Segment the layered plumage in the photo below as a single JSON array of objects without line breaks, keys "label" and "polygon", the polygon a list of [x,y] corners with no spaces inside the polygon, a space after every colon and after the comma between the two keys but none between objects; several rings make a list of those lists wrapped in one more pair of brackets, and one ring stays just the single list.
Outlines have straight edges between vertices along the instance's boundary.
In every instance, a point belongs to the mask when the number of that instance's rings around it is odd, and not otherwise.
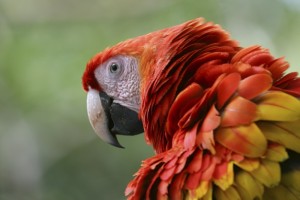
[{"label": "layered plumage", "polygon": [[236,41],[230,39],[229,35],[217,25],[205,22],[201,19],[195,19],[174,27],[169,28],[123,42],[98,54],[89,62],[83,79],[83,83],[86,90],[90,87],[101,90],[93,74],[95,68],[111,57],[118,55],[130,55],[139,59],[140,89],[141,103],[139,113],[145,132],[145,137],[148,143],[154,146],[157,155],[143,161],[142,166],[128,186],[125,193],[128,199],[235,199],[300,199],[300,81],[296,72],[286,73],[289,65],[283,58],[274,58],[267,49],[257,46],[245,48],[240,47]]}]

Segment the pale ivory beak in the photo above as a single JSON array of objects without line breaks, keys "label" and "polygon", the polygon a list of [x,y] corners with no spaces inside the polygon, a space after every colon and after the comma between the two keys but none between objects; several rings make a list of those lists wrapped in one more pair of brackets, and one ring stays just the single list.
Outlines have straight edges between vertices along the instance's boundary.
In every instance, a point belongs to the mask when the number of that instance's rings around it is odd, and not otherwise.
[{"label": "pale ivory beak", "polygon": [[106,116],[106,114],[102,105],[102,104],[99,93],[97,90],[90,88],[87,94],[87,111],[90,123],[92,126],[97,135],[105,142],[118,147],[122,147],[117,140],[115,135],[111,133],[108,126],[109,122],[108,116]]}]

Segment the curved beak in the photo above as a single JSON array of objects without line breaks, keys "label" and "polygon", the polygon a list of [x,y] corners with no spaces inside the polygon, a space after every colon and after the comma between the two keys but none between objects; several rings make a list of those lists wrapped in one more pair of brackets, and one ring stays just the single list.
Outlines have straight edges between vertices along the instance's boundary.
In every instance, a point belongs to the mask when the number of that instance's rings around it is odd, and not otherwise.
[{"label": "curved beak", "polygon": [[89,120],[94,130],[99,137],[104,141],[114,146],[118,147],[123,148],[118,141],[116,135],[135,135],[143,132],[143,126],[141,121],[138,116],[137,112],[117,103],[114,103],[112,98],[109,97],[106,93],[95,90],[90,88],[87,95],[87,109]]},{"label": "curved beak", "polygon": [[[87,94],[87,111],[90,123],[92,126],[97,135],[105,142],[117,147],[123,148],[118,141],[116,135],[111,132],[109,128],[110,122],[102,104],[99,93],[97,90],[93,89],[89,89],[88,93]],[[112,102],[103,102],[105,105],[105,103],[109,104]]]}]

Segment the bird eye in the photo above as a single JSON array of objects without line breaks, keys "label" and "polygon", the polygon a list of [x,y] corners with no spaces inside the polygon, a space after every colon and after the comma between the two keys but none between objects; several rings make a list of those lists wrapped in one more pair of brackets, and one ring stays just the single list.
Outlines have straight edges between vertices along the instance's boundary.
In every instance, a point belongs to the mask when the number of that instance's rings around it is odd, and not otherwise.
[{"label": "bird eye", "polygon": [[111,73],[117,73],[120,69],[120,67],[118,63],[113,62],[113,63],[110,64],[109,68]]}]

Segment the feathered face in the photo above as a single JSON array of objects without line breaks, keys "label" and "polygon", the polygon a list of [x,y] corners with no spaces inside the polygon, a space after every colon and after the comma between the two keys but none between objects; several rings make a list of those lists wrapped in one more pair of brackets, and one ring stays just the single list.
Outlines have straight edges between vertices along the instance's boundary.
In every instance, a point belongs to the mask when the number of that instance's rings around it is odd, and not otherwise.
[{"label": "feathered face", "polygon": [[96,132],[104,141],[116,146],[121,147],[121,146],[116,138],[116,134],[129,135],[137,134],[143,132],[143,128],[141,122],[138,117],[138,114],[140,106],[140,89],[139,91],[140,80],[138,72],[138,60],[136,57],[128,55],[116,55],[95,66],[92,73],[84,75],[83,80],[92,80],[92,82],[87,81],[85,87],[88,92],[87,97],[87,109],[90,122]]},{"label": "feathered face", "polygon": [[141,94],[147,89],[147,83],[153,79],[154,74],[157,69],[156,65],[163,66],[168,56],[164,53],[169,50],[164,44],[167,40],[167,36],[172,37],[172,33],[182,25],[172,27],[122,42],[110,48],[108,48],[96,55],[88,63],[82,78],[83,87],[87,93],[87,109],[90,122],[94,130],[100,138],[106,142],[118,147],[122,147],[117,140],[116,135],[134,135],[144,132],[142,121],[139,116],[141,104],[143,98]]}]

